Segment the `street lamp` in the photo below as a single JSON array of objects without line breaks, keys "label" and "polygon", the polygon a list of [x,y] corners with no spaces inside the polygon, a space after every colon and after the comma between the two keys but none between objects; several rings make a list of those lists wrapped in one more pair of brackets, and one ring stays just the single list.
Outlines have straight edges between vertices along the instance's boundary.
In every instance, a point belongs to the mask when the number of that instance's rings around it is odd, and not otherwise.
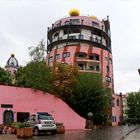
[{"label": "street lamp", "polygon": [[89,129],[93,129],[93,122],[92,117],[93,119],[93,113],[92,112],[88,112],[87,114],[88,118],[87,123],[87,128]]}]

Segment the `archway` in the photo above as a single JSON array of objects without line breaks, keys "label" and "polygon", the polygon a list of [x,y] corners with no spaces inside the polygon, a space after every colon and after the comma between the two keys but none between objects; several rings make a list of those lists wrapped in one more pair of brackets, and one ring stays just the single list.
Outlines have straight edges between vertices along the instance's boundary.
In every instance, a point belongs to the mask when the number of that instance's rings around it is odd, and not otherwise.
[{"label": "archway", "polygon": [[3,123],[6,125],[10,124],[14,122],[14,116],[13,111],[9,110],[5,110],[3,113]]}]

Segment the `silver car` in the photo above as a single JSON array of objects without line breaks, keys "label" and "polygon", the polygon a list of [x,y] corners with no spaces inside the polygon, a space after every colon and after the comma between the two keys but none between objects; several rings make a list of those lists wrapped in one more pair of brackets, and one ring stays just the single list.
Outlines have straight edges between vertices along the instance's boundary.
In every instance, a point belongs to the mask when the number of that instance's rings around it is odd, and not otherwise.
[{"label": "silver car", "polygon": [[47,113],[39,113],[31,115],[29,121],[32,127],[33,127],[33,132],[35,136],[36,134],[36,136],[40,134],[42,132],[51,132],[51,134],[55,134],[56,132],[57,127],[56,126],[54,118],[49,114]]}]

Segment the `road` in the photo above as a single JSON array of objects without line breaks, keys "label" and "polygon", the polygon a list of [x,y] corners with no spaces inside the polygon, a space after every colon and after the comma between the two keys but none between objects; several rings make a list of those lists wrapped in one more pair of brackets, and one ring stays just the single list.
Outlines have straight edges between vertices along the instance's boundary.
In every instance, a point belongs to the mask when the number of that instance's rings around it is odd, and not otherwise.
[{"label": "road", "polygon": [[[34,137],[27,140],[123,140],[122,138],[124,137],[124,140],[136,140],[140,140],[140,129],[135,129],[138,127],[136,126],[117,126],[113,127],[106,127],[101,129],[93,130],[88,130],[70,131],[66,131],[65,134],[47,135],[38,136],[34,136]],[[0,140],[19,140],[21,139],[17,139],[16,135],[6,134],[1,134],[0,136]],[[136,131],[133,131],[134,130]]]}]

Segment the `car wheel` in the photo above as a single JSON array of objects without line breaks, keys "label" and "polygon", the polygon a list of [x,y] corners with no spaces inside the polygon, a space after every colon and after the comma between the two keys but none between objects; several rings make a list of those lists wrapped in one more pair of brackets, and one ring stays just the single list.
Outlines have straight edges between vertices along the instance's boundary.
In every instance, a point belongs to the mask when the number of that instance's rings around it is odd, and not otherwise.
[{"label": "car wheel", "polygon": [[38,136],[40,133],[39,129],[37,127],[33,129],[35,130],[33,131],[35,136]]}]

